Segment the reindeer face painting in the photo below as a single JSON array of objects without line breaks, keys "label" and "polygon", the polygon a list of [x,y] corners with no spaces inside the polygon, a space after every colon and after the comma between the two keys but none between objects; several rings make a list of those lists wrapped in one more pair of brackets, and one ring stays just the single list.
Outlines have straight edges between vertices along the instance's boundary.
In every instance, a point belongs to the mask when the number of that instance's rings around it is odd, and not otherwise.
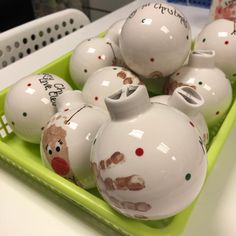
[{"label": "reindeer face painting", "polygon": [[91,106],[82,105],[75,109],[60,112],[53,116],[44,130],[41,143],[41,156],[46,166],[50,167],[54,172],[67,179],[84,188],[89,188],[94,187],[94,182],[90,168],[89,158],[91,146],[95,135],[100,125],[108,118],[100,110],[96,109]]},{"label": "reindeer face painting", "polygon": [[54,125],[52,125],[44,131],[43,137],[44,151],[48,161],[55,172],[60,175],[65,177],[69,176],[71,171],[68,156],[68,147],[66,141],[66,132],[62,127],[58,127]]}]

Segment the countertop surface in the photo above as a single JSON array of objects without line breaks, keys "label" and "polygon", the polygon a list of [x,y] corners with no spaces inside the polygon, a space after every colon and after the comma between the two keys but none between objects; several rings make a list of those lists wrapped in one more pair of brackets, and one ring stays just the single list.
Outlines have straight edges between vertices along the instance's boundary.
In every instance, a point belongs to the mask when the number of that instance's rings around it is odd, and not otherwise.
[{"label": "countertop surface", "polygon": [[[76,235],[90,236],[109,235],[120,235],[90,216],[72,203],[58,196],[43,186],[35,182],[3,161],[0,161],[0,235],[8,236],[51,235],[67,235],[71,236]],[[234,143],[236,139],[236,128],[235,126],[229,138],[226,143],[211,174],[207,180],[185,230],[184,235],[189,236],[199,235],[203,236],[208,235],[221,236],[225,235],[230,236],[236,235],[236,226],[234,218],[236,210],[236,206],[234,200],[236,197],[236,163],[235,158]],[[52,44],[36,52],[1,70],[0,71],[0,88],[2,89],[12,84],[24,76],[29,74],[38,69],[62,55],[74,49],[77,44],[86,38],[94,36],[105,30],[114,22],[122,18],[127,17],[129,13],[139,5],[149,1],[136,1],[104,17]],[[209,10],[194,7],[179,5],[174,5],[181,10],[188,19],[192,28],[192,34],[195,37],[202,27],[207,23],[208,19]]]}]

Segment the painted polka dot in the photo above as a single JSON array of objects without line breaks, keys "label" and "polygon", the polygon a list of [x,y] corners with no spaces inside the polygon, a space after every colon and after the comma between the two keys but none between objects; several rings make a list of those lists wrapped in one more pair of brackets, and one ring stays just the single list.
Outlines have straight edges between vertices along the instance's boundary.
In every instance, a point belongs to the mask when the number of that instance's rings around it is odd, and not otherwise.
[{"label": "painted polka dot", "polygon": [[202,81],[199,81],[198,84],[201,85],[203,84]]},{"label": "painted polka dot", "polygon": [[153,62],[156,60],[154,58],[150,58],[150,61]]},{"label": "painted polka dot", "polygon": [[113,68],[113,70],[117,70],[117,68]]},{"label": "painted polka dot", "polygon": [[44,130],[44,127],[41,127],[41,130]]},{"label": "painted polka dot", "polygon": [[225,41],[224,44],[227,45],[229,44],[229,41]]},{"label": "painted polka dot", "polygon": [[189,38],[188,34],[186,37],[187,41]]},{"label": "painted polka dot", "polygon": [[142,148],[138,148],[135,150],[135,154],[138,156],[142,156],[144,154],[144,150]]},{"label": "painted polka dot", "polygon": [[11,124],[14,126],[15,124],[12,120]]},{"label": "painted polka dot", "polygon": [[176,76],[179,76],[181,74],[178,72],[177,71]]},{"label": "painted polka dot", "polygon": [[196,127],[194,125],[191,121],[189,122],[192,127]]},{"label": "painted polka dot", "polygon": [[185,180],[188,181],[191,179],[191,174],[189,173],[188,172],[185,176]]},{"label": "painted polka dot", "polygon": [[94,98],[97,102],[98,98],[96,95]]},{"label": "painted polka dot", "polygon": [[217,110],[216,115],[219,115],[220,112],[218,111]]},{"label": "painted polka dot", "polygon": [[87,73],[87,69],[84,69],[84,72]]},{"label": "painted polka dot", "polygon": [[26,114],[28,113],[24,112],[21,114],[25,117],[28,115]]},{"label": "painted polka dot", "polygon": [[68,111],[70,109],[68,108],[67,108],[63,111]]},{"label": "painted polka dot", "polygon": [[27,85],[28,87],[31,86],[31,83],[28,83]]},{"label": "painted polka dot", "polygon": [[203,44],[206,40],[206,38],[203,38],[202,40]]},{"label": "painted polka dot", "polygon": [[101,56],[97,56],[99,57],[97,58],[101,60],[103,58]]}]

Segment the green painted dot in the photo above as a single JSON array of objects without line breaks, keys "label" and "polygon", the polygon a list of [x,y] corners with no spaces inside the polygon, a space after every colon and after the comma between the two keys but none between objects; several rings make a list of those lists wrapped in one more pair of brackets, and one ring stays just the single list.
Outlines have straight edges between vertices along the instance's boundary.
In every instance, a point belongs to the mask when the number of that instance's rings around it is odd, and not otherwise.
[{"label": "green painted dot", "polygon": [[24,112],[21,114],[25,117],[28,115],[26,114],[28,113]]},{"label": "green painted dot", "polygon": [[187,173],[185,177],[185,180],[188,181],[191,179],[191,174],[189,173]]}]

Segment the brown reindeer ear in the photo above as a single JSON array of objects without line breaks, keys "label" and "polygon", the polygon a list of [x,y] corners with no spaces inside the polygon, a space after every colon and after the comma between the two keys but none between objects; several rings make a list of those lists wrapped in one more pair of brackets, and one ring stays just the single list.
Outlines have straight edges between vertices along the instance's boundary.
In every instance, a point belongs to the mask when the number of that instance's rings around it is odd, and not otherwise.
[{"label": "brown reindeer ear", "polygon": [[127,77],[127,78],[123,80],[123,84],[132,84],[133,82],[131,77]]},{"label": "brown reindeer ear", "polygon": [[46,140],[50,140],[53,137],[65,138],[66,136],[66,131],[61,127],[59,127],[54,124],[52,125],[46,129],[44,130],[43,137],[43,141],[44,143],[48,141]]},{"label": "brown reindeer ear", "polygon": [[119,78],[124,79],[126,78],[126,74],[125,71],[121,70],[123,71],[121,71],[117,73],[117,77],[121,77]]}]

